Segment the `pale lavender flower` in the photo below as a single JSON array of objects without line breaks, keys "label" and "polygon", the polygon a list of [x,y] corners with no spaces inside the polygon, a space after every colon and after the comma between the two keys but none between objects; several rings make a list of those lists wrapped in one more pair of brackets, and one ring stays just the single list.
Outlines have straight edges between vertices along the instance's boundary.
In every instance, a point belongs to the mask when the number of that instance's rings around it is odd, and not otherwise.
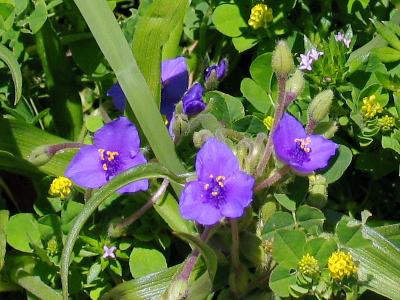
[{"label": "pale lavender flower", "polygon": [[311,50],[307,52],[308,56],[314,61],[318,60],[320,56],[321,56],[325,53],[321,51],[319,51],[315,48],[312,48]]},{"label": "pale lavender flower", "polygon": [[113,246],[109,248],[109,247],[105,245],[103,246],[103,250],[104,252],[102,257],[105,258],[103,259],[110,258],[115,259],[116,257],[114,252],[115,252],[117,248],[114,246]]},{"label": "pale lavender flower", "polygon": [[351,39],[344,38],[343,41],[344,45],[345,43],[346,48],[349,48],[350,47]]},{"label": "pale lavender flower", "polygon": [[335,40],[338,41],[343,41],[344,37],[345,38],[343,34],[343,33],[340,32],[335,35]]},{"label": "pale lavender flower", "polygon": [[300,58],[301,58],[299,69],[302,70],[307,70],[311,71],[312,70],[312,66],[313,60],[308,54],[300,54]]}]

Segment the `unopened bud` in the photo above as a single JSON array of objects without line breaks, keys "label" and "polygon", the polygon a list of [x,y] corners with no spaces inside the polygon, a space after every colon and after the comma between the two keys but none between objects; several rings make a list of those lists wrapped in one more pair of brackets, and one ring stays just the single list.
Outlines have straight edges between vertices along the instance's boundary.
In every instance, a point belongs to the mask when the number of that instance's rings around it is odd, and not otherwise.
[{"label": "unopened bud", "polygon": [[182,100],[183,104],[183,109],[184,113],[190,116],[195,115],[199,113],[204,110],[206,105],[205,104],[203,100],[204,89],[201,84],[197,82],[191,87],[189,89],[183,96]]},{"label": "unopened bud", "polygon": [[206,129],[203,129],[199,131],[194,133],[193,136],[193,142],[194,146],[198,149],[201,148],[207,139],[214,136],[212,132],[211,131]]},{"label": "unopened bud", "polygon": [[32,150],[32,151],[28,158],[29,162],[37,166],[41,166],[47,163],[52,157],[54,156],[50,153],[49,148],[51,145],[42,145]]},{"label": "unopened bud", "polygon": [[180,300],[187,299],[188,295],[188,290],[189,288],[187,280],[178,279],[173,281],[166,292],[167,293],[164,293],[160,299],[163,300]]},{"label": "unopened bud", "polygon": [[313,175],[309,176],[309,192],[308,196],[307,201],[310,205],[318,208],[322,208],[326,205],[327,201],[328,194],[327,193],[327,187],[328,185],[325,177],[321,175],[317,174],[319,175]]},{"label": "unopened bud", "polygon": [[293,56],[286,41],[279,41],[272,55],[272,67],[275,72],[279,75],[287,75],[293,70],[294,66]]},{"label": "unopened bud", "polygon": [[179,139],[184,133],[188,126],[188,119],[187,115],[174,113],[172,118],[171,119],[168,129],[170,135],[173,139],[174,141],[179,140]]},{"label": "unopened bud", "polygon": [[119,218],[115,218],[113,219],[112,219],[108,227],[107,233],[110,238],[118,238],[124,235],[126,230],[126,227],[120,225],[121,221],[121,219]]},{"label": "unopened bud", "polygon": [[310,120],[312,120],[317,123],[323,120],[328,114],[330,110],[333,98],[333,92],[330,90],[324,90],[315,96],[310,105],[308,109],[308,115]]},{"label": "unopened bud", "polygon": [[304,82],[303,72],[299,70],[296,70],[294,74],[289,78],[286,84],[286,106],[288,105],[302,93],[304,88],[305,80]]},{"label": "unopened bud", "polygon": [[210,90],[215,90],[218,86],[220,81],[222,81],[225,77],[228,71],[228,60],[226,59],[222,59],[218,64],[214,64],[208,67],[205,71],[205,89],[209,91]]}]

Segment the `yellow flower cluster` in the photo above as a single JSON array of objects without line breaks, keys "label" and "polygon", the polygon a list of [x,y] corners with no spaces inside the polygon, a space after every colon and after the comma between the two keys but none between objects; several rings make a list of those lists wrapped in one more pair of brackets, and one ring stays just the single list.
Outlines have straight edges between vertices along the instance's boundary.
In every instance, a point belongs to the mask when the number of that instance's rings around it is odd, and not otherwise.
[{"label": "yellow flower cluster", "polygon": [[264,4],[256,4],[251,10],[251,14],[248,23],[253,29],[257,29],[262,27],[268,22],[272,21],[273,17],[271,8],[268,8],[268,6]]},{"label": "yellow flower cluster", "polygon": [[317,259],[313,256],[307,253],[307,254],[302,257],[298,264],[300,272],[304,274],[305,275],[313,275],[319,272],[319,264]]},{"label": "yellow flower cluster", "polygon": [[336,251],[331,254],[331,255],[328,260],[328,268],[330,272],[332,278],[337,280],[341,280],[345,277],[349,277],[357,272],[357,268],[354,262],[350,253],[346,253],[342,251]]},{"label": "yellow flower cluster", "polygon": [[368,119],[371,119],[375,117],[377,115],[375,114],[382,113],[383,111],[383,107],[376,101],[376,97],[375,95],[371,95],[371,96],[363,98],[363,104],[361,108],[361,111],[364,117]]},{"label": "yellow flower cluster", "polygon": [[272,116],[268,116],[263,119],[263,123],[266,127],[268,130],[272,130],[271,129],[273,125],[274,119]]},{"label": "yellow flower cluster", "polygon": [[381,128],[381,130],[385,131],[389,130],[394,127],[395,127],[395,119],[396,118],[389,116],[386,115],[378,119],[378,123]]},{"label": "yellow flower cluster", "polygon": [[58,244],[56,240],[54,239],[52,239],[48,241],[46,251],[47,249],[47,253],[51,256],[53,256],[57,254],[59,250],[58,248]]},{"label": "yellow flower cluster", "polygon": [[72,183],[71,180],[63,176],[59,176],[53,180],[50,186],[48,193],[52,196],[59,197],[62,199],[66,198],[71,192]]}]

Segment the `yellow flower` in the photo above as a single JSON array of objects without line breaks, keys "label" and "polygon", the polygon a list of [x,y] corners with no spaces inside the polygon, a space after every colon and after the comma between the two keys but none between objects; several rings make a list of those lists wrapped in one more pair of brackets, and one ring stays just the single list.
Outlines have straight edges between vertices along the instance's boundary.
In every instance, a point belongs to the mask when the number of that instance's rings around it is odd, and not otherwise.
[{"label": "yellow flower", "polygon": [[251,14],[248,23],[253,29],[257,29],[263,27],[267,22],[271,22],[273,18],[272,11],[273,10],[266,5],[264,4],[256,4],[251,10]]},{"label": "yellow flower", "polygon": [[268,130],[272,130],[271,129],[273,125],[274,119],[272,116],[268,116],[263,119],[263,123],[266,127]]},{"label": "yellow flower", "polygon": [[330,272],[332,278],[337,280],[341,280],[345,277],[349,277],[357,272],[357,268],[354,262],[350,253],[346,253],[342,251],[336,251],[331,254],[331,255],[328,260],[328,268]]},{"label": "yellow flower", "polygon": [[383,111],[383,107],[376,101],[376,97],[375,95],[371,95],[371,96],[363,98],[363,104],[361,108],[361,111],[364,117],[368,119],[371,119],[375,117],[377,115],[375,114],[382,113]]},{"label": "yellow flower", "polygon": [[50,186],[48,193],[52,196],[59,197],[62,199],[66,198],[71,192],[72,183],[71,180],[63,176],[59,176],[53,180]]},{"label": "yellow flower", "polygon": [[300,272],[304,274],[305,275],[313,275],[319,272],[319,264],[317,259],[313,256],[307,253],[307,254],[302,257],[298,264]]},{"label": "yellow flower", "polygon": [[389,116],[386,115],[378,119],[378,123],[381,128],[381,130],[385,131],[389,130],[394,127],[395,127],[395,119],[396,118]]}]

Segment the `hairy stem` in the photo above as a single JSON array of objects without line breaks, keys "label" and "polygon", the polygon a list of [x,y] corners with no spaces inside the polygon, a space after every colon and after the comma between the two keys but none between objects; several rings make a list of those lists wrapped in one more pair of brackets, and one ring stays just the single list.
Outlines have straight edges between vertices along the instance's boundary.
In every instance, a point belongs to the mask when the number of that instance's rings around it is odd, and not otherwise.
[{"label": "hairy stem", "polygon": [[277,125],[283,114],[286,108],[286,104],[285,97],[286,94],[285,89],[287,79],[287,75],[278,75],[279,94],[278,99],[277,105],[274,116],[274,121],[268,137],[267,143],[265,148],[261,159],[256,169],[255,178],[260,177],[263,173],[272,153],[273,148],[273,144],[272,137]]},{"label": "hairy stem", "polygon": [[71,142],[69,143],[64,143],[56,144],[48,146],[47,153],[52,156],[54,155],[58,152],[65,149],[76,148],[80,148],[85,145],[81,143]]},{"label": "hairy stem", "polygon": [[275,173],[271,176],[267,178],[263,181],[257,185],[255,186],[254,191],[256,192],[261,190],[272,185],[281,179],[290,169],[290,167],[286,165],[286,166],[283,167],[275,171]]},{"label": "hairy stem", "polygon": [[231,251],[232,261],[233,266],[235,271],[240,269],[239,268],[240,261],[239,258],[239,237],[238,228],[237,219],[231,219],[230,221],[231,225],[232,243]]}]

